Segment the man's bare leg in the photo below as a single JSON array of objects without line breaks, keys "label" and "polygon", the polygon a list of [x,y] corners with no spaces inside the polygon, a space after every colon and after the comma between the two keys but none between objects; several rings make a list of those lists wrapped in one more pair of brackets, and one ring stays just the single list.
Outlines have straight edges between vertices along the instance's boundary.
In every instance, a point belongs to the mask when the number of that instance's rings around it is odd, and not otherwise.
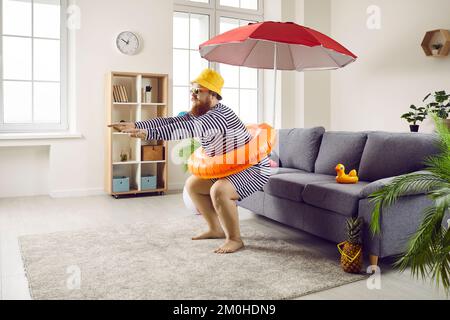
[{"label": "man's bare leg", "polygon": [[239,199],[239,196],[231,183],[225,179],[220,179],[214,183],[211,189],[211,197],[214,207],[225,230],[226,240],[224,244],[213,251],[220,254],[224,253],[231,253],[236,251],[243,247],[244,245],[240,235],[238,211],[235,201]]},{"label": "man's bare leg", "polygon": [[225,238],[225,234],[219,221],[218,216],[211,200],[210,192],[213,182],[209,180],[201,179],[193,175],[187,179],[186,186],[187,190],[194,204],[208,224],[208,230],[196,236],[192,237],[192,240],[211,239],[221,238]]}]

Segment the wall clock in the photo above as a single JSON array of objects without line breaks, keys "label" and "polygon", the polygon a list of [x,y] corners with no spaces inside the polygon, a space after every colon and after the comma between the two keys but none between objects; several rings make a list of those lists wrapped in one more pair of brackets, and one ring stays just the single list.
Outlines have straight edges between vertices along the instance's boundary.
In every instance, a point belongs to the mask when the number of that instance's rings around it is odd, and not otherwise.
[{"label": "wall clock", "polygon": [[136,54],[139,50],[141,45],[139,37],[136,33],[129,31],[125,31],[120,33],[117,37],[116,41],[116,45],[119,51],[124,54],[128,55],[132,55]]}]

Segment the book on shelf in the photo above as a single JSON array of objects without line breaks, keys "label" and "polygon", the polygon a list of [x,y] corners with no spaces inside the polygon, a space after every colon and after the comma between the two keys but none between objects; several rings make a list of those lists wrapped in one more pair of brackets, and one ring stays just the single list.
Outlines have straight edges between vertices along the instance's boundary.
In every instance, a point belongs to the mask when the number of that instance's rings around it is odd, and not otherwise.
[{"label": "book on shelf", "polygon": [[114,85],[113,88],[113,94],[114,102],[122,103],[126,103],[129,102],[127,92],[125,86],[119,85]]},{"label": "book on shelf", "polygon": [[121,102],[122,100],[118,86],[114,85],[113,87],[114,97],[114,102]]},{"label": "book on shelf", "polygon": [[126,88],[123,86],[121,86],[123,94],[124,101],[122,102],[129,102],[128,99]]},{"label": "book on shelf", "polygon": [[113,92],[114,102],[116,102],[120,101],[120,98],[118,94],[117,87],[115,86],[113,86]]}]

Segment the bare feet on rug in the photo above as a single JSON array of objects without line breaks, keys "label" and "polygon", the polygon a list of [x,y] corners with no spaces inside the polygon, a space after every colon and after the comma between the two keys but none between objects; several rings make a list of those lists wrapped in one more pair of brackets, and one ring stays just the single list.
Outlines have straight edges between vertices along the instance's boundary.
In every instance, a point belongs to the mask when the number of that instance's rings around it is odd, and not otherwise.
[{"label": "bare feet on rug", "polygon": [[244,247],[244,244],[242,240],[241,239],[237,240],[235,240],[227,239],[225,243],[220,247],[214,250],[215,253],[223,254],[226,253],[232,253],[238,250],[243,247]]},{"label": "bare feet on rug", "polygon": [[212,239],[220,239],[225,238],[225,234],[223,230],[209,230],[207,231],[202,233],[196,236],[192,237],[192,240]]}]

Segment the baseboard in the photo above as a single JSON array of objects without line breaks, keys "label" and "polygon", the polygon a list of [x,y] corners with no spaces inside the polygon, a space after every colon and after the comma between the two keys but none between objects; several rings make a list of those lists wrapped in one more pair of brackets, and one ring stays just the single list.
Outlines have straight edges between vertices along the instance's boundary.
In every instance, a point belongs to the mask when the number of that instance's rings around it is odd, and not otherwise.
[{"label": "baseboard", "polygon": [[107,193],[101,188],[92,188],[90,189],[77,189],[59,190],[50,192],[50,197],[55,198],[61,198],[80,197],[93,196],[102,195],[106,195]]},{"label": "baseboard", "polygon": [[[62,190],[52,191],[49,195],[53,198],[58,198],[79,197],[93,196],[102,195],[107,195],[107,193],[101,188],[92,188],[90,189],[74,189]],[[183,190],[185,184],[183,183],[172,183],[168,185],[168,190],[173,191],[179,191]]]},{"label": "baseboard", "polygon": [[168,184],[168,188],[169,190],[174,191],[183,190],[184,188],[185,183],[184,182],[182,183],[170,183]]}]

